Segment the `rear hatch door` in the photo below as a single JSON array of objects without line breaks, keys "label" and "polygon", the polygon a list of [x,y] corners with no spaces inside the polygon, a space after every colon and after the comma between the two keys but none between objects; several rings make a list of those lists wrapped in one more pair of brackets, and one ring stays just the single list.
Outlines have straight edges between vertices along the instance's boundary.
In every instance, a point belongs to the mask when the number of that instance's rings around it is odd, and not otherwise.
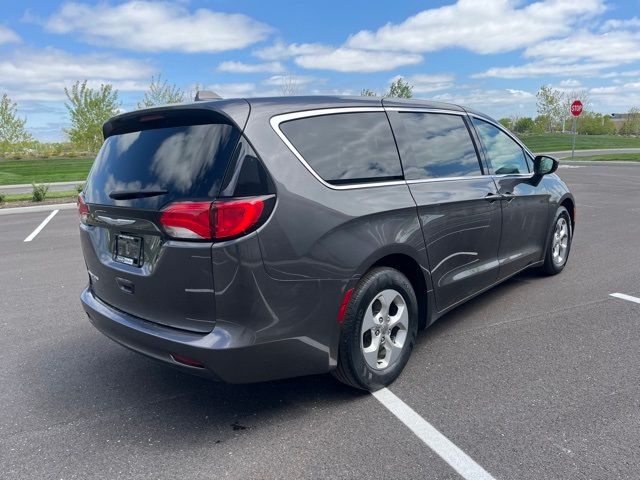
[{"label": "rear hatch door", "polygon": [[209,110],[172,110],[132,116],[113,128],[98,154],[85,186],[83,197],[89,211],[85,224],[81,225],[82,246],[93,292],[102,301],[117,309],[155,323],[196,332],[211,332],[215,323],[215,300],[211,256],[211,241],[195,241],[173,240],[165,234],[160,223],[161,211],[171,203],[189,201],[213,201],[218,194],[230,158],[241,134],[240,130],[223,115]]}]

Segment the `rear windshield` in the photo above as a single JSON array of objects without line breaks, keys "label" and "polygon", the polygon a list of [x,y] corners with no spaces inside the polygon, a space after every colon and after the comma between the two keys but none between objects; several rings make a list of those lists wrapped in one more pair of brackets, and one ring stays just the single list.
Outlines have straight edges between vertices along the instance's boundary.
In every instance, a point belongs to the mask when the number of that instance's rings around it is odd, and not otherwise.
[{"label": "rear windshield", "polygon": [[[85,199],[87,203],[126,206],[155,209],[177,200],[206,199],[215,198],[220,188],[226,167],[240,135],[236,128],[227,124],[199,124],[150,129],[119,134],[107,138],[98,154],[85,186]],[[114,200],[109,196],[113,191],[166,190],[166,194],[158,196],[128,200]]]}]

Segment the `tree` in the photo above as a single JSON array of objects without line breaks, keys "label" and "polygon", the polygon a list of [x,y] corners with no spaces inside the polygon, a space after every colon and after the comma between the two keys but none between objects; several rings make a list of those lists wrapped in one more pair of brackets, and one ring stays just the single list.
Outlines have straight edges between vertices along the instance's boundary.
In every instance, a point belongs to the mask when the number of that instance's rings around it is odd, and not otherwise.
[{"label": "tree", "polygon": [[143,108],[161,105],[180,103],[185,101],[185,92],[174,84],[169,84],[167,80],[163,80],[159,74],[157,78],[152,76],[149,90],[145,92],[143,100],[137,104],[137,108]]},{"label": "tree", "polygon": [[635,135],[640,134],[640,107],[632,107],[629,111],[626,119],[620,128],[619,133],[623,135]]},{"label": "tree", "polygon": [[5,92],[0,101],[0,151],[4,152],[11,148],[21,144],[34,141],[32,135],[25,130],[26,118],[19,118],[17,111],[17,104],[10,99]]},{"label": "tree", "polygon": [[577,130],[579,134],[593,135],[614,134],[616,130],[615,124],[609,115],[603,115],[599,113],[586,112],[586,113],[581,114],[577,121]]},{"label": "tree", "polygon": [[498,120],[498,122],[506,128],[511,130],[513,127],[513,123],[511,118],[505,117]]},{"label": "tree", "polygon": [[366,89],[362,89],[360,93],[360,96],[369,96],[374,97],[378,96],[377,93],[372,90],[365,88]]},{"label": "tree", "polygon": [[400,77],[391,83],[389,91],[385,96],[395,98],[412,98],[413,86],[406,81]]},{"label": "tree", "polygon": [[103,140],[102,125],[110,118],[118,113],[119,108],[118,93],[111,84],[101,84],[98,89],[93,89],[87,86],[87,80],[82,82],[76,81],[69,90],[66,86],[64,90],[68,100],[65,105],[70,114],[71,128],[64,130],[71,142],[78,147],[92,151],[98,151]]},{"label": "tree", "polygon": [[289,72],[282,75],[281,78],[281,91],[283,96],[291,96],[299,94],[300,86],[298,78],[294,74]]},{"label": "tree", "polygon": [[535,121],[529,117],[520,117],[515,123],[513,127],[513,131],[520,134],[527,134],[532,133],[535,127]]},{"label": "tree", "polygon": [[549,132],[554,131],[555,125],[561,122],[563,115],[562,107],[563,97],[561,92],[547,85],[542,85],[536,94],[537,102],[537,109],[539,116],[547,117],[548,123],[547,128]]}]

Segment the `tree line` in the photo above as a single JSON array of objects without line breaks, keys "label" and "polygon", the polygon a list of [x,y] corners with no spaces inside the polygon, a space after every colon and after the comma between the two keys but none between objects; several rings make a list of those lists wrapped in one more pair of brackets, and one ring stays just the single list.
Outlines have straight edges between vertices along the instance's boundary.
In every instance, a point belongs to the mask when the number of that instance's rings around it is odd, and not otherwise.
[{"label": "tree line", "polygon": [[[537,114],[536,118],[515,116],[499,120],[504,126],[521,135],[568,131],[572,128],[570,110],[572,100],[580,99],[584,106],[584,111],[577,121],[577,131],[581,134],[613,134],[640,135],[640,108],[635,107],[630,110],[623,124],[618,129],[610,116],[592,112],[588,90],[564,92],[543,84],[537,93]],[[70,127],[63,130],[74,148],[87,152],[96,152],[102,143],[102,124],[121,111],[121,103],[116,89],[110,84],[103,84],[96,88],[90,87],[86,80],[76,82],[64,90],[66,98],[65,106],[69,115]],[[26,129],[26,119],[18,115],[17,105],[5,92],[0,99],[0,154],[31,149],[40,145]],[[193,97],[195,92],[187,92],[159,76],[152,77],[149,87],[137,107],[142,108],[183,102]],[[369,89],[363,89],[360,95],[405,98],[413,97],[413,86],[401,77],[392,82],[388,91],[379,94]],[[283,83],[283,95],[294,93],[296,81],[289,76]]]},{"label": "tree line", "polygon": [[576,130],[577,134],[594,135],[610,134],[635,135],[640,135],[640,108],[634,106],[630,109],[621,125],[616,125],[611,116],[591,111],[591,102],[588,90],[562,91],[543,84],[537,92],[536,97],[537,116],[535,118],[514,116],[500,119],[501,124],[520,135],[549,133],[560,132],[564,133],[573,129],[573,117],[570,112],[571,104],[576,100],[580,100],[584,106],[581,114],[576,120]]}]

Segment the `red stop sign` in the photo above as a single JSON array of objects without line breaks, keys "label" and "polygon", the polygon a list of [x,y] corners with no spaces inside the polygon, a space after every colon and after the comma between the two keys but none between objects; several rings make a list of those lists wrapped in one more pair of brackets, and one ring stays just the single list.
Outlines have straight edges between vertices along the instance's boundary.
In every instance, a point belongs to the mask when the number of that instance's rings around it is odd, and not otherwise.
[{"label": "red stop sign", "polygon": [[583,109],[583,105],[581,101],[577,100],[575,100],[572,104],[570,110],[572,115],[576,117],[577,117],[582,113]]}]

